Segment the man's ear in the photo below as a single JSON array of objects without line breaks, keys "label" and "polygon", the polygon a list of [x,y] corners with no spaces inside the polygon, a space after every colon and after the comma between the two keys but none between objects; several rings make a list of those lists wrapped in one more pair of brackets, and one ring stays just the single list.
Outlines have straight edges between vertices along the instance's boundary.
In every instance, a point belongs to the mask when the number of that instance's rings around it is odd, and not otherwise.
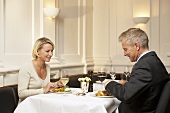
[{"label": "man's ear", "polygon": [[140,44],[139,43],[135,43],[135,45],[138,52],[140,49]]}]

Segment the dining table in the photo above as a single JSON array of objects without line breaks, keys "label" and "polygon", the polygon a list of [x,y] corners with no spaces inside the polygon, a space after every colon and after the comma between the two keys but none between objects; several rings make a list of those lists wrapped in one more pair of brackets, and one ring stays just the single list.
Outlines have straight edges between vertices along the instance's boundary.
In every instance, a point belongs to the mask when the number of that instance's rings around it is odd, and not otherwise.
[{"label": "dining table", "polygon": [[94,92],[89,92],[84,95],[77,95],[78,92],[82,90],[79,88],[70,88],[71,90],[70,94],[69,92],[52,92],[45,94],[41,94],[28,97],[18,105],[14,112],[15,113],[113,113],[118,106],[120,102],[118,99],[112,96],[100,96],[100,97],[93,95],[96,93]]}]

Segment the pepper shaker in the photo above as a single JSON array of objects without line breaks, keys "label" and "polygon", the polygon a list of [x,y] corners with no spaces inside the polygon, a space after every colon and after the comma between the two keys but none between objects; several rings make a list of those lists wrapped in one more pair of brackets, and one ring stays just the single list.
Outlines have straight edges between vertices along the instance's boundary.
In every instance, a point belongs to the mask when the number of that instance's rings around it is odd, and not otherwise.
[{"label": "pepper shaker", "polygon": [[91,81],[89,83],[89,87],[88,92],[93,92],[93,70],[88,70],[88,76],[90,77]]}]

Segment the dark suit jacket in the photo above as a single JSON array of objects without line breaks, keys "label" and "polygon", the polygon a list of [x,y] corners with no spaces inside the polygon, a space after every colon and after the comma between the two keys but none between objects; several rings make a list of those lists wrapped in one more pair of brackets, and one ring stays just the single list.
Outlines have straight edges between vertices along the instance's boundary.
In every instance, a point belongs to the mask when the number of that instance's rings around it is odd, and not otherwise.
[{"label": "dark suit jacket", "polygon": [[120,84],[113,81],[107,84],[106,89],[109,92],[119,99],[121,102],[119,106],[119,112],[122,113],[154,113],[164,85],[167,82],[168,78],[168,73],[165,68],[163,64],[156,54],[156,53],[152,51],[142,56],[132,69],[131,76],[128,82],[123,85]]}]

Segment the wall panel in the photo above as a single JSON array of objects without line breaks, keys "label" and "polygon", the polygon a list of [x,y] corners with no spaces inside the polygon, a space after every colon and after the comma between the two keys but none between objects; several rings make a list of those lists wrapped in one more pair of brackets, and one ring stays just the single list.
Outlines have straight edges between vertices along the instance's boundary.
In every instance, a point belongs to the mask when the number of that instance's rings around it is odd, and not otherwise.
[{"label": "wall panel", "polygon": [[2,33],[1,37],[1,41],[0,43],[3,45],[1,49],[2,49],[0,58],[2,59],[3,67],[15,65],[21,64],[20,65],[26,61],[26,59],[29,59],[31,51],[32,43],[32,33],[31,35],[32,27],[32,14],[31,16],[32,3],[31,1],[23,0],[3,0],[1,1],[3,8],[2,6],[1,11],[4,13],[1,13],[2,24],[1,25],[2,28],[0,32]]},{"label": "wall panel", "polygon": [[82,24],[80,20],[81,16],[83,16],[81,12],[81,1],[79,0],[59,0],[59,7],[61,8],[61,12],[58,18],[58,28],[59,26],[58,33],[58,43],[57,47],[58,51],[58,56],[60,59],[64,59],[63,63],[64,62],[73,62],[71,63],[77,62],[81,63],[81,59],[82,57],[80,53],[81,49],[80,45],[80,41],[82,37],[79,36],[81,36],[81,32],[80,32]]},{"label": "wall panel", "polygon": [[110,50],[109,52],[109,44],[110,46],[109,39],[110,39],[109,36],[109,12],[110,8],[109,7],[109,0],[103,1],[105,0],[94,0],[93,3],[94,8],[93,15],[93,55],[95,63],[96,64],[105,64],[107,62]]},{"label": "wall panel", "polygon": [[129,60],[125,57],[123,55],[123,51],[121,45],[118,41],[118,36],[125,30],[126,30],[131,27],[134,27],[132,16],[133,11],[132,10],[132,0],[125,0],[127,1],[121,0],[109,0],[105,1],[99,0],[101,1],[95,0],[94,1],[94,13],[93,26],[94,24],[93,31],[93,36],[94,44],[93,42],[94,49],[93,51],[94,55],[95,63],[102,65],[110,65],[110,58],[112,61],[112,63],[117,64],[129,63]]},{"label": "wall panel", "polygon": [[170,53],[170,49],[167,48],[170,47],[170,35],[169,37],[170,29],[170,6],[169,8],[170,4],[170,0],[163,0],[165,1],[160,1],[160,48],[161,46],[160,51],[161,49],[160,54],[163,55],[165,56],[163,57],[167,57],[167,54]]},{"label": "wall panel", "polygon": [[[31,42],[31,22],[31,16],[32,18],[31,11],[31,1],[25,0],[5,0],[5,6],[4,10],[5,10],[4,16],[5,22],[4,26],[5,30],[4,41],[4,51],[6,55],[11,54],[15,55],[20,54],[30,54],[31,49],[30,47],[32,43]],[[25,43],[26,42],[28,43]]]},{"label": "wall panel", "polygon": [[160,47],[159,45],[160,49],[160,56],[167,68],[168,72],[170,72],[170,48],[169,50],[170,46],[170,35],[169,37],[170,29],[170,6],[169,8],[170,4],[170,0],[166,0],[162,1],[160,0],[160,29],[159,27],[160,31],[160,40],[159,38],[160,42],[159,41],[160,45],[159,43]]},{"label": "wall panel", "polygon": [[118,40],[119,35],[124,31],[132,27],[134,27],[133,18],[132,19],[133,15],[133,10],[132,6],[133,8],[132,4],[133,6],[132,0],[125,0],[127,1],[121,0],[116,0],[117,2],[117,9],[116,7],[117,14],[116,16],[117,20],[116,24],[117,28],[116,29],[117,33],[115,34],[117,34],[116,38],[115,42],[116,40],[116,55],[114,57],[113,62],[115,62],[117,64],[122,64],[126,63],[125,64],[130,62],[128,58],[124,56],[124,55],[121,43]]},{"label": "wall panel", "polygon": [[[56,48],[53,60],[55,60],[53,63],[59,65],[55,62],[58,58],[61,61],[60,64],[78,64],[80,65],[85,64],[85,68],[87,62],[93,63],[93,58],[95,65],[106,66],[110,66],[110,58],[113,64],[118,65],[131,65],[128,58],[123,56],[123,51],[121,45],[118,41],[118,37],[122,31],[126,30],[131,27],[140,27],[133,23],[133,0],[51,0],[50,3],[55,3],[61,10],[57,18],[52,20],[48,20],[43,13],[43,7],[47,6],[50,0],[1,0],[0,3],[0,67],[4,66],[4,67],[8,66],[17,65],[19,66],[29,60],[31,60],[31,51],[32,45],[37,38],[41,36],[46,36],[55,42]],[[169,18],[170,12],[169,8],[170,4],[170,0],[151,0],[150,5],[150,10],[151,19],[145,26],[141,28],[146,31],[150,39],[150,46],[151,50],[155,50],[161,58],[166,64],[170,64],[170,57],[169,44],[170,40],[169,36],[170,26]],[[147,2],[146,5],[149,6]]]}]

